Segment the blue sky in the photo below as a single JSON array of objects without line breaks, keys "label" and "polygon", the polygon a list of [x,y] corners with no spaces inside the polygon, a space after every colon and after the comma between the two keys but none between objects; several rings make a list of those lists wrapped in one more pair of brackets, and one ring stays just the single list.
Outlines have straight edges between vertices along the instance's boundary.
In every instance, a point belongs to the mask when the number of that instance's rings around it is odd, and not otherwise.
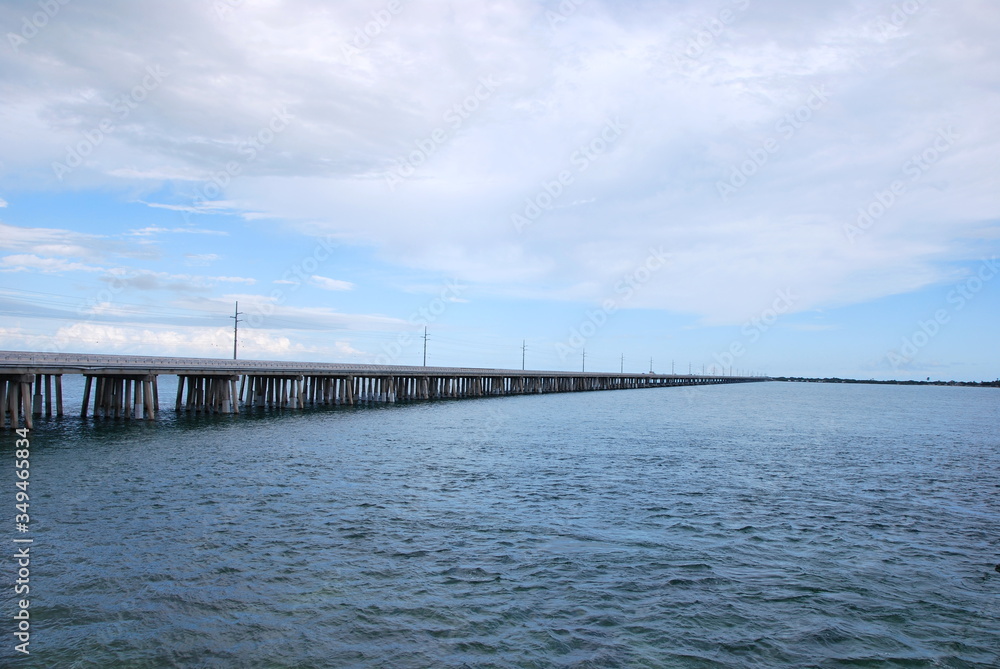
[{"label": "blue sky", "polygon": [[520,368],[524,341],[528,368],[564,370],[589,369],[638,371],[737,370],[783,375],[990,380],[1000,377],[1000,224],[1000,106],[997,34],[1000,6],[985,0],[809,3],[753,0],[698,2],[365,1],[344,4],[241,0],[152,2],[0,2],[0,349],[208,356],[231,356],[233,303],[242,310],[241,358],[421,364],[424,326],[429,330],[428,364]]}]

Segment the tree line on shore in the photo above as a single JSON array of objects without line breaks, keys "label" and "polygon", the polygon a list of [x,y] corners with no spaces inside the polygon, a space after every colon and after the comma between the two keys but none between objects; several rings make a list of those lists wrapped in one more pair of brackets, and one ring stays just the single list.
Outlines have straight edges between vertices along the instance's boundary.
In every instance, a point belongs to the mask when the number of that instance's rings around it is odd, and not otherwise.
[{"label": "tree line on shore", "polygon": [[915,380],[881,380],[871,379],[865,380],[836,378],[838,377],[820,378],[790,377],[772,377],[773,381],[794,382],[834,383],[873,384],[898,385],[922,385],[945,386],[992,387],[1000,387],[1000,380],[976,382],[932,380],[921,381]]}]

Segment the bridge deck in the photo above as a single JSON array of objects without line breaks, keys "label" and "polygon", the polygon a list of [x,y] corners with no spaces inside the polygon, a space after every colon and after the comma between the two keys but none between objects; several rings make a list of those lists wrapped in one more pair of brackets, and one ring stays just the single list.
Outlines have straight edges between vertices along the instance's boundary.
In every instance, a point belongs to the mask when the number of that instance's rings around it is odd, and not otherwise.
[{"label": "bridge deck", "polygon": [[336,363],[239,360],[208,358],[191,358],[64,353],[37,353],[0,351],[0,374],[90,374],[107,370],[146,371],[151,373],[184,375],[199,372],[226,374],[287,374],[388,375],[392,374],[450,376],[482,375],[588,377],[622,377],[675,379],[734,378],[761,380],[760,377],[732,377],[721,375],[671,375],[639,373],[554,371],[550,370],[517,370],[498,368],[437,367]]},{"label": "bridge deck", "polygon": [[81,416],[86,417],[92,396],[94,417],[153,419],[159,410],[157,376],[177,375],[179,380],[174,410],[213,413],[239,413],[239,407],[303,408],[308,404],[347,404],[512,395],[756,382],[769,380],[762,377],[737,377],[718,375],[677,375],[468,368],[240,360],[63,353],[0,351],[0,426],[16,426],[21,418],[29,428],[32,416],[44,415],[52,416],[52,383],[54,379],[57,416],[63,413],[61,376],[82,375],[86,380]]}]

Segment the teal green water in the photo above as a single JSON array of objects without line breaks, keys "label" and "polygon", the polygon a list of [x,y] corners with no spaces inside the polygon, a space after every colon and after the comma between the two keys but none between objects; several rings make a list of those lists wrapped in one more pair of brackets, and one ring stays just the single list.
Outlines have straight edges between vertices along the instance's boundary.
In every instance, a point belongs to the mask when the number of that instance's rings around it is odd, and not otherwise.
[{"label": "teal green water", "polygon": [[[1000,394],[997,390],[771,383],[765,384],[534,396],[207,418],[166,415],[158,425],[44,420],[32,434],[32,655],[17,659],[9,616],[0,658],[6,666],[69,667],[997,667],[1000,663],[1000,435]],[[13,434],[1,433],[9,506],[13,507]],[[4,586],[3,610],[14,612],[12,587]],[[12,585],[16,566],[7,558],[3,578]]]}]

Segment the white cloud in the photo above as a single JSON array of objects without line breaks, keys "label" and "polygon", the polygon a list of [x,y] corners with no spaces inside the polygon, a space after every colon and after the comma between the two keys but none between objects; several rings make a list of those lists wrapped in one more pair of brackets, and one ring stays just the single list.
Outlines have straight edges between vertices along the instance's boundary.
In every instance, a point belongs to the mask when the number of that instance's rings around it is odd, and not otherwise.
[{"label": "white cloud", "polygon": [[64,229],[50,228],[33,228],[9,225],[0,221],[0,248],[31,254],[84,258],[94,260],[102,258],[111,250],[115,248],[115,244],[105,236],[82,233]]},{"label": "white cloud", "polygon": [[328,291],[349,291],[354,288],[354,284],[346,281],[334,279],[317,275],[310,276],[310,283],[315,286]]},{"label": "white cloud", "polygon": [[137,290],[148,291],[152,290],[191,291],[198,291],[207,289],[220,284],[234,284],[255,285],[257,280],[250,277],[228,276],[214,276],[182,274],[125,268],[118,268],[108,273],[107,281]]},{"label": "white cloud", "polygon": [[212,253],[200,254],[192,254],[188,253],[183,255],[187,260],[188,264],[196,266],[205,266],[213,263],[222,257],[217,254]]},{"label": "white cloud", "polygon": [[[120,353],[146,353],[160,355],[191,355],[211,357],[221,357],[232,351],[232,330],[224,327],[217,328],[189,327],[179,330],[154,326],[122,326],[83,322],[59,328],[53,338],[55,343],[65,350],[85,351],[114,351]],[[297,346],[288,338],[261,331],[241,332],[240,338],[244,355],[286,357],[296,353],[305,352],[301,346]]]},{"label": "white cloud", "polygon": [[4,271],[13,271],[17,272],[34,271],[49,274],[58,274],[66,272],[94,272],[98,273],[107,272],[106,268],[79,263],[57,258],[44,258],[34,255],[20,254],[22,255],[11,255],[0,258],[0,265],[4,266]]},{"label": "white cloud", "polygon": [[161,234],[185,234],[204,235],[229,236],[228,232],[224,231],[194,228],[166,228],[155,226],[148,226],[144,228],[131,230],[128,234],[132,236],[141,237],[146,237]]},{"label": "white cloud", "polygon": [[0,199],[0,208],[4,208],[8,207],[8,203],[5,199],[1,198]]},{"label": "white cloud", "polygon": [[[925,4],[899,28],[883,28],[893,7],[860,3],[753,3],[693,58],[684,53],[718,11],[695,3],[586,2],[553,30],[541,5],[527,0],[411,3],[366,47],[348,58],[343,48],[371,18],[369,9],[350,3],[242,3],[220,21],[210,5],[183,0],[162,8],[115,0],[100,5],[69,5],[23,53],[0,52],[0,80],[13,103],[0,111],[0,139],[6,148],[0,174],[25,174],[51,187],[50,164],[110,114],[114,100],[140,82],[149,63],[171,73],[65,180],[76,188],[171,185],[179,200],[148,206],[194,214],[242,214],[244,222],[270,218],[269,226],[373,247],[389,264],[446,273],[503,296],[602,300],[653,245],[670,248],[673,262],[644,285],[629,304],[695,313],[708,322],[736,322],[770,302],[776,289],[793,288],[801,297],[795,309],[861,302],[950,280],[951,264],[978,254],[968,239],[995,239],[1000,185],[993,159],[1000,149],[996,32],[1000,6],[978,0]],[[907,160],[925,150],[940,127],[955,126],[961,137],[855,245],[842,231],[872,199],[902,175]],[[12,237],[0,226],[0,245],[23,254],[97,259],[108,241],[67,231]],[[775,136],[781,144],[726,202],[717,187]],[[546,191],[561,172],[573,180],[520,235],[510,219]],[[574,156],[617,117],[628,128],[583,170]],[[777,125],[824,85],[830,99],[786,138]],[[420,165],[391,191],[384,177],[402,159]],[[282,106],[292,118],[279,132],[264,132]],[[135,235],[192,233],[195,229],[149,226]],[[483,76],[499,80],[495,93],[475,98]],[[313,285],[336,290],[342,282],[318,276]],[[209,185],[218,186],[218,197],[203,197]]]},{"label": "white cloud", "polygon": [[[210,357],[230,357],[232,349],[232,330],[224,327],[186,327],[181,330],[155,325],[114,325],[92,322],[77,322],[59,328],[51,334],[41,334],[21,326],[0,327],[0,348],[14,350],[22,349],[39,351],[52,350],[79,352]],[[262,330],[240,329],[240,358],[250,359],[367,361],[370,355],[358,349],[348,340],[339,339],[332,342],[296,341],[290,337]]]},{"label": "white cloud", "polygon": [[415,326],[406,320],[375,314],[355,314],[338,312],[326,307],[302,307],[282,304],[283,296],[263,295],[251,293],[231,293],[218,297],[197,297],[187,296],[175,300],[171,303],[174,308],[201,312],[214,311],[221,314],[231,314],[234,302],[238,302],[249,327],[273,330],[323,331],[393,331],[412,330]]},{"label": "white cloud", "polygon": [[[80,352],[113,352],[121,354],[170,355],[208,357],[228,357],[232,352],[233,334],[231,328],[187,327],[181,330],[160,326],[126,325],[112,325],[89,322],[79,322],[60,328],[51,338],[32,335],[18,328],[0,329],[0,344],[17,347],[29,338],[35,351],[50,348]],[[341,361],[366,361],[370,355],[355,348],[349,340],[321,341],[297,341],[290,337],[263,330],[241,328],[239,336],[240,358],[289,360],[304,359],[323,359]]]}]

